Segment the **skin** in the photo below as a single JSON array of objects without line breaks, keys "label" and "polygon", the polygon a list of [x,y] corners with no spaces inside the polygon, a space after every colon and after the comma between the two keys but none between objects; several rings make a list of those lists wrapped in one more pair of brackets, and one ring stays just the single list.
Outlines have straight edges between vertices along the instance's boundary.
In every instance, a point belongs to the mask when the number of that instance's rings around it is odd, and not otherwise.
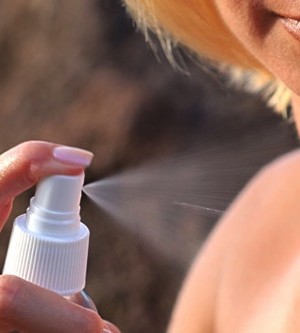
[{"label": "skin", "polygon": [[280,158],[264,168],[248,185],[238,197],[221,220],[218,226],[198,256],[180,294],[169,328],[169,332],[178,333],[185,330],[191,333],[195,332],[242,333],[262,332],[283,333],[298,332],[300,328],[299,312],[300,310],[299,295],[300,264],[299,260],[300,246],[299,202],[300,184],[300,151],[296,151]]},{"label": "skin", "polygon": [[[296,150],[276,160],[259,172],[239,195],[221,220],[218,226],[199,253],[181,291],[168,329],[170,333],[188,332],[225,333],[259,333],[264,332],[287,333],[300,331],[300,262],[299,258],[300,250],[299,196],[300,192],[300,151]],[[288,31],[279,15],[290,17],[300,17],[300,1],[294,0],[287,1],[263,0],[214,0],[221,17],[244,46],[276,76],[286,83],[293,91],[293,100],[296,125],[300,129],[300,69],[299,65],[300,47],[300,39]]]},{"label": "skin", "polygon": [[300,20],[300,0],[279,1],[271,0],[213,0],[214,3],[222,19],[231,31],[252,55],[256,58],[276,77],[285,83],[294,93],[294,109],[300,114],[300,105],[298,97],[300,94],[300,69],[299,65],[300,49],[300,28],[298,36],[287,28],[287,20],[297,18]]},{"label": "skin", "polygon": [[[84,332],[93,333],[105,332],[118,333],[119,331],[115,326],[105,321],[96,313],[71,302],[52,292],[36,286],[19,278],[12,276],[0,276],[0,332],[11,332],[15,330],[24,333],[54,333],[65,332],[80,333]],[[61,161],[53,156],[53,149],[59,145],[51,143],[32,141],[23,143],[0,155],[0,230],[2,229],[11,211],[14,198],[24,191],[37,183],[40,178],[53,174],[75,175],[81,173],[86,166],[86,163]]]}]

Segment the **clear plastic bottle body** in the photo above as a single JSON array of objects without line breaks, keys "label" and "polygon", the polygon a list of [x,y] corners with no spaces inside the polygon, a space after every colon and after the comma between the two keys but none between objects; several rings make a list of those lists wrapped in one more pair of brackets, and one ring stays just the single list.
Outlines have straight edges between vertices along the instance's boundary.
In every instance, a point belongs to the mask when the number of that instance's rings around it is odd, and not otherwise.
[{"label": "clear plastic bottle body", "polygon": [[65,298],[85,308],[93,310],[93,311],[98,312],[98,311],[95,304],[92,299],[86,291],[87,290],[82,290],[82,291],[73,295],[69,296],[65,296]]}]

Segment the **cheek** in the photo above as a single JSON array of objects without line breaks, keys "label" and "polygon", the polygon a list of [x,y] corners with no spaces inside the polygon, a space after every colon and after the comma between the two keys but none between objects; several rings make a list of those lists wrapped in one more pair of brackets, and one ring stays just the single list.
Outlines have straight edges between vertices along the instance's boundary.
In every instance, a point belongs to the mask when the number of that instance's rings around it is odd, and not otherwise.
[{"label": "cheek", "polygon": [[265,8],[262,0],[215,0],[215,3],[221,17],[227,26],[239,41],[248,49],[255,46],[256,47],[261,44],[266,37],[272,25],[272,15]]},{"label": "cheek", "polygon": [[300,68],[299,64],[300,54],[300,41],[294,38],[283,28],[277,15],[268,6],[278,6],[281,2],[262,0],[215,0],[215,4],[220,16],[231,31],[246,49],[272,73],[287,85],[295,94],[300,95]]},{"label": "cheek", "polygon": [[247,13],[247,7],[249,7],[248,3],[247,5],[248,0],[243,1],[239,0],[215,0],[215,5],[222,19],[223,19],[227,26],[231,27],[236,25],[239,22],[244,21],[249,19]]}]

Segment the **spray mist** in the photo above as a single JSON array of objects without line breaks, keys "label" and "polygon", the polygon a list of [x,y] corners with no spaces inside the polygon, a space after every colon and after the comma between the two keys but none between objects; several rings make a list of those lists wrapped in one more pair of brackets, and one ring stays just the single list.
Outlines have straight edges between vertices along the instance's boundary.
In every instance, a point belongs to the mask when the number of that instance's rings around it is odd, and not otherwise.
[{"label": "spray mist", "polygon": [[3,270],[3,274],[15,275],[42,287],[53,291],[83,306],[97,311],[95,306],[90,297],[84,292],[89,240],[89,230],[80,220],[80,204],[81,194],[84,178],[84,173],[76,176],[54,175],[42,179],[37,186],[35,195],[31,200],[26,213],[16,218],[13,229]]}]

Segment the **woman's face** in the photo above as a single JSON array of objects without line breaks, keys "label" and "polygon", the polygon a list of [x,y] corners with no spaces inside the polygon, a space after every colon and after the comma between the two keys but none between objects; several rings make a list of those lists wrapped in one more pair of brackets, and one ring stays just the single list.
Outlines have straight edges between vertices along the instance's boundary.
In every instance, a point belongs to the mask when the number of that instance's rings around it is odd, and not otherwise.
[{"label": "woman's face", "polygon": [[277,77],[278,77],[298,95],[300,95],[300,0],[214,0],[217,8],[221,16],[231,31],[250,52],[267,68]]}]

